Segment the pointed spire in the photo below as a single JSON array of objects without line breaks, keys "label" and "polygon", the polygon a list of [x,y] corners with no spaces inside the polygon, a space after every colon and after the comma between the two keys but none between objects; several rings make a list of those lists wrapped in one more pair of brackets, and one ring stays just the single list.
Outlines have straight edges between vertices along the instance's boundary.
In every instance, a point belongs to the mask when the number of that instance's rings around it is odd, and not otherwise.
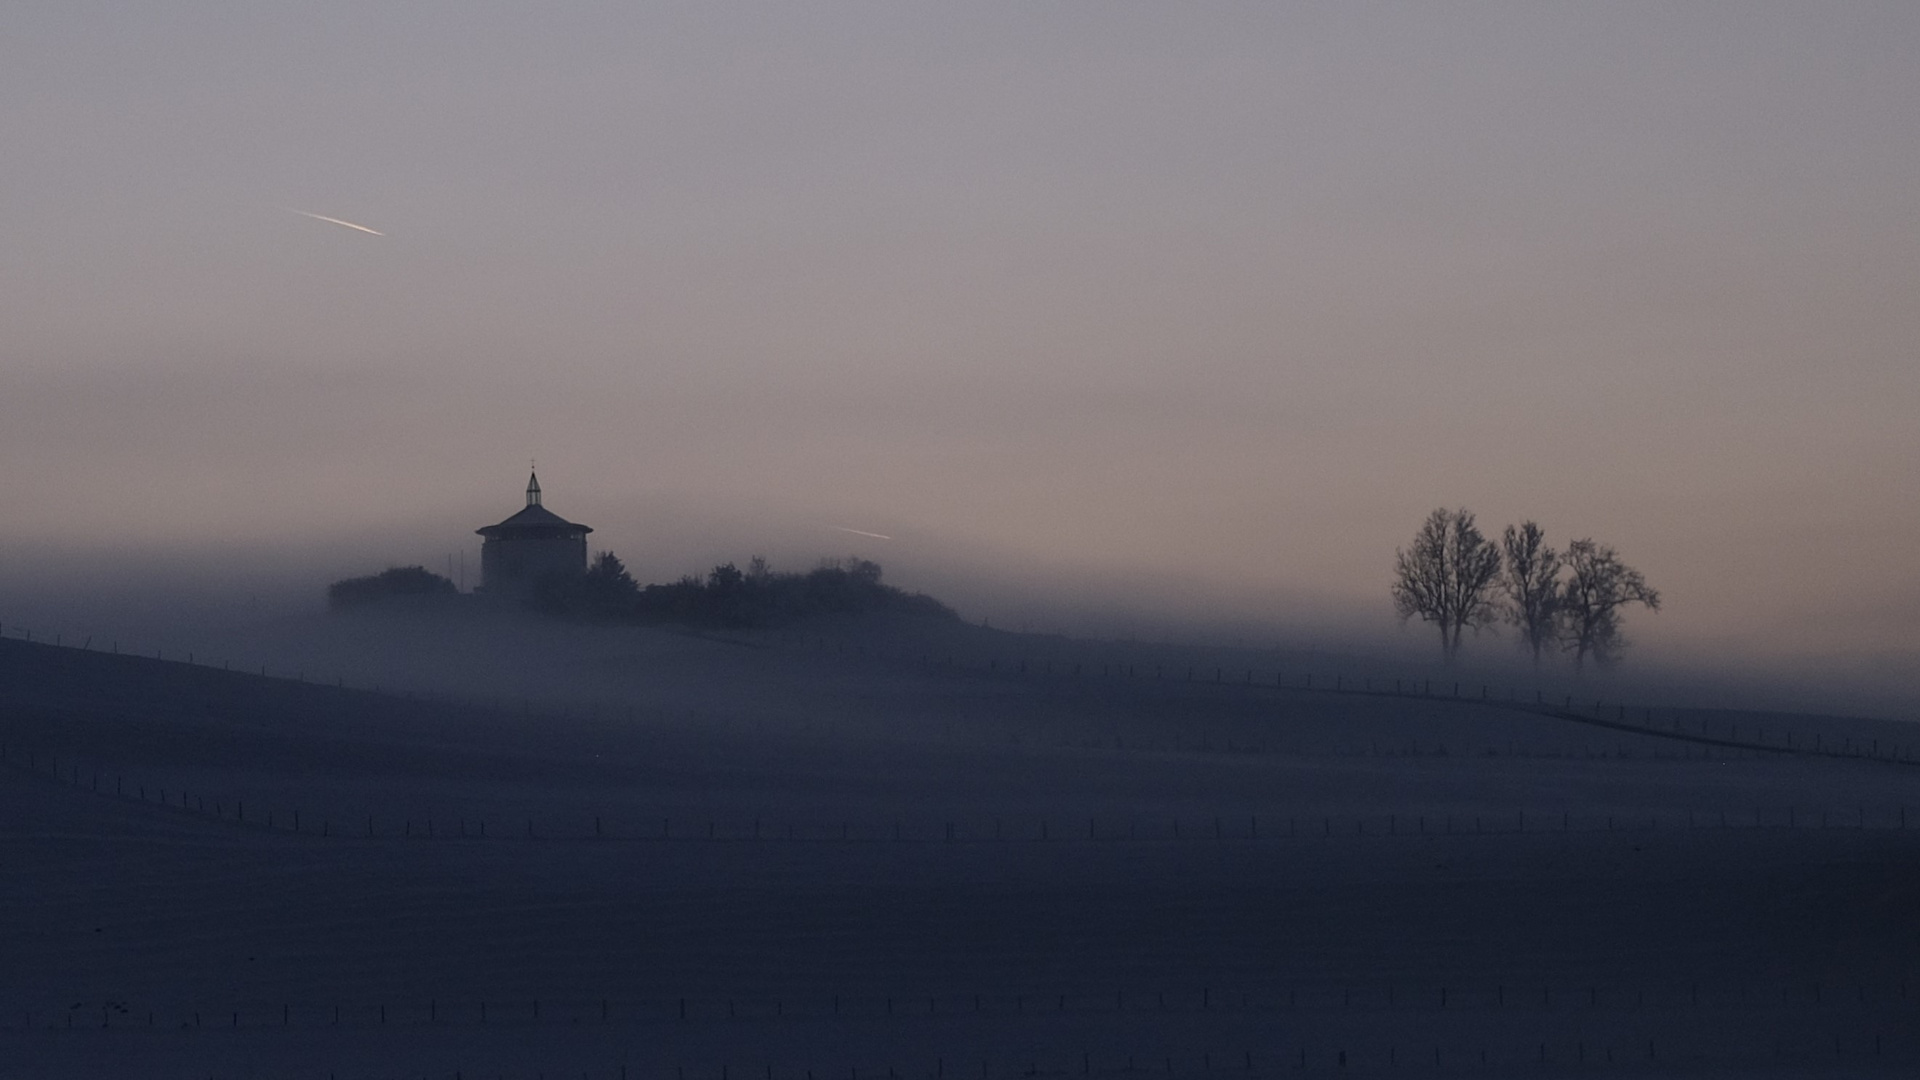
[{"label": "pointed spire", "polygon": [[537,477],[537,473],[530,472],[530,479],[526,491],[526,505],[530,507],[541,505],[541,489]]}]

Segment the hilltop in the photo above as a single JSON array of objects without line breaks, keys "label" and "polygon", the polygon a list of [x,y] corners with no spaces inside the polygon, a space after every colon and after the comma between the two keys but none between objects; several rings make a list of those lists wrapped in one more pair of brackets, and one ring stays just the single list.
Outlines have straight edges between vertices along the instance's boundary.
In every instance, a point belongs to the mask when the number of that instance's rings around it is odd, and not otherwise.
[{"label": "hilltop", "polygon": [[[503,629],[440,641],[361,624],[357,639],[402,667],[467,655],[467,693],[390,692],[8,640],[0,644],[4,877],[0,1035],[36,1075],[382,1076],[393,1072],[718,1076],[724,1065],[797,1078],[810,1070],[1124,1073],[1128,1059],[1187,1076],[1251,1060],[1255,1073],[1433,1067],[1581,1071],[1614,1054],[1620,1066],[1757,1069],[1818,1060],[1864,1069],[1914,1061],[1905,988],[1920,950],[1909,765],[1742,746],[1741,728],[1842,743],[1905,734],[1902,725],[1803,716],[1657,711],[1628,731],[1464,695],[1288,685],[1284,675],[1239,680],[1052,658],[983,662],[841,638],[725,639],[651,630]],[[539,640],[521,662],[557,681],[602,673],[574,703],[494,692],[484,673]]]}]

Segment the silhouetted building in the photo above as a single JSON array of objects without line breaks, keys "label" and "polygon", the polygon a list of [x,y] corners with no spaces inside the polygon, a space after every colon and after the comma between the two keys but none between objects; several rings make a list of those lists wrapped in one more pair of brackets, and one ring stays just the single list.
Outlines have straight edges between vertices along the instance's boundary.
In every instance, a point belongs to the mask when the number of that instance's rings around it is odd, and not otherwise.
[{"label": "silhouetted building", "polygon": [[485,538],[481,552],[482,592],[499,597],[518,598],[528,596],[541,581],[552,578],[582,576],[586,570],[588,552],[586,535],[593,530],[587,526],[569,522],[543,507],[537,475],[530,475],[524,508],[502,522],[475,531]]}]

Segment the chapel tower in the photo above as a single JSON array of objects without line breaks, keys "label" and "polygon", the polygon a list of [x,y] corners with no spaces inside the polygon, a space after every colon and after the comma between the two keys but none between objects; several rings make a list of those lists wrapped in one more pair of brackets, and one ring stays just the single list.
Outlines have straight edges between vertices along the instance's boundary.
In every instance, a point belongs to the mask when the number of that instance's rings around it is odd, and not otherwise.
[{"label": "chapel tower", "polygon": [[495,597],[521,599],[531,596],[538,585],[547,579],[575,577],[585,574],[588,554],[586,536],[592,528],[565,520],[544,507],[537,474],[530,474],[524,508],[500,523],[475,530],[485,538],[481,553],[482,591]]}]

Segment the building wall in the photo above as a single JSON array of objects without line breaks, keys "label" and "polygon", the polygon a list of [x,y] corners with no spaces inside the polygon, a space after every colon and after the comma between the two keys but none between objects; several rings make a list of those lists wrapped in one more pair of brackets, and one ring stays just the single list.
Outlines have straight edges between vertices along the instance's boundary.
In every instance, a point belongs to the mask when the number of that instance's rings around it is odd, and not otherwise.
[{"label": "building wall", "polygon": [[548,577],[577,576],[585,574],[588,552],[585,536],[570,537],[508,538],[489,538],[483,542],[481,553],[482,587],[486,592],[501,596],[523,596],[529,594],[536,583]]}]

